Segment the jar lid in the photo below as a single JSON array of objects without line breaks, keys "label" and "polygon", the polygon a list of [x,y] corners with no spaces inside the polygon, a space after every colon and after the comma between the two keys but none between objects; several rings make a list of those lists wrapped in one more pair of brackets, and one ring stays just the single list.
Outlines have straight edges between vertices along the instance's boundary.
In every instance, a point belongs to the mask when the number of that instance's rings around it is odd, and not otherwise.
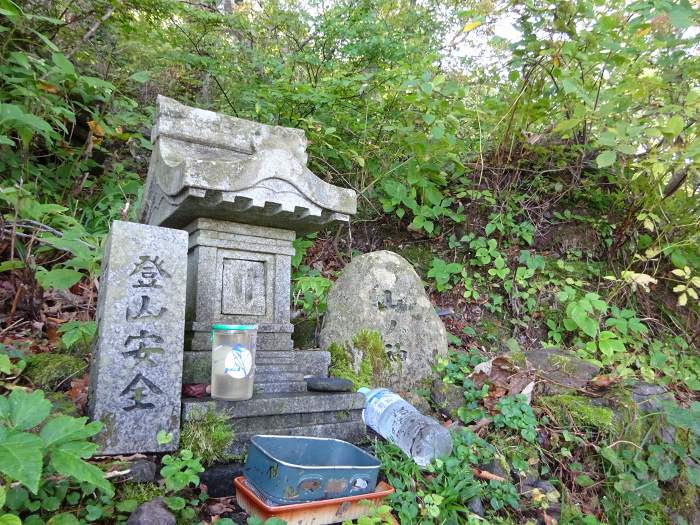
[{"label": "jar lid", "polygon": [[257,325],[235,325],[217,324],[213,324],[212,327],[212,331],[240,331],[253,330],[257,330]]}]

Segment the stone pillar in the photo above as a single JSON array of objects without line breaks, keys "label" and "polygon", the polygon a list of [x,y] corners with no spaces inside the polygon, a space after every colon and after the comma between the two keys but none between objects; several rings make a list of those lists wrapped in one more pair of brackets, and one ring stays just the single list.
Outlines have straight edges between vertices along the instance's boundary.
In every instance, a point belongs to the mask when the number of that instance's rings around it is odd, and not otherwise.
[{"label": "stone pillar", "polygon": [[[185,232],[173,229],[119,221],[113,221],[106,243],[97,309],[97,333],[90,372],[89,412],[90,418],[102,421],[104,428],[95,438],[102,454],[117,454],[139,452],[159,452],[177,449],[180,427],[181,389],[185,300],[187,237]],[[155,436],[160,430],[173,437],[169,443],[159,444]]]}]

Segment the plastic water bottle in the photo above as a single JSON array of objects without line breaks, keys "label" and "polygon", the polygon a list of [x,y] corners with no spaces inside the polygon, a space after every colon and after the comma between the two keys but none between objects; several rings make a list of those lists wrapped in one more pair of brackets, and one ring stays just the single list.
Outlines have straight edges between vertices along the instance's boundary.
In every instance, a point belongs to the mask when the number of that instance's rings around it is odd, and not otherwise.
[{"label": "plastic water bottle", "polygon": [[427,466],[434,458],[445,455],[449,455],[452,451],[453,444],[448,430],[433,419],[423,415],[414,407],[397,394],[387,389],[382,388],[376,389],[361,388],[357,391],[364,394],[366,398],[365,408],[363,414],[364,422],[383,437],[397,445],[402,451],[408,455],[420,466]]}]

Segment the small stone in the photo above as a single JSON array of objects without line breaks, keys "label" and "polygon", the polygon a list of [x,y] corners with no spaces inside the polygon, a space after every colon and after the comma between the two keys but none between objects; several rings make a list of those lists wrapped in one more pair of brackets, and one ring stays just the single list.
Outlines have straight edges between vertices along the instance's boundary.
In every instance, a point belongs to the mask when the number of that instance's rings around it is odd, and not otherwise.
[{"label": "small stone", "polygon": [[564,393],[573,389],[580,389],[585,388],[589,381],[599,373],[599,367],[584,360],[569,352],[554,348],[530,351],[525,354],[527,361],[545,381],[542,384],[543,393],[548,394]]},{"label": "small stone", "polygon": [[331,392],[351,392],[354,388],[352,381],[346,379],[329,377],[311,377],[305,379],[307,384],[307,388],[312,391]]},{"label": "small stone", "polygon": [[639,411],[643,414],[648,414],[660,411],[663,407],[663,403],[669,401],[674,401],[674,396],[664,386],[647,383],[637,383],[632,388],[631,392],[632,398],[637,405]]},{"label": "small stone", "polygon": [[146,460],[137,460],[129,465],[129,475],[130,481],[139,483],[154,482],[157,468],[154,462]]},{"label": "small stone", "polygon": [[243,474],[243,465],[239,463],[232,463],[230,464],[218,465],[206,468],[204,472],[199,475],[201,483],[207,487],[207,494],[212,498],[230,497],[235,495],[235,490],[233,480]]},{"label": "small stone", "polygon": [[458,411],[465,403],[464,390],[463,388],[453,384],[446,383],[440,379],[433,380],[431,391],[431,400],[439,407],[440,411],[453,420],[458,420]]},{"label": "small stone", "polygon": [[130,516],[126,525],[176,525],[176,519],[167,508],[162,498],[158,497],[139,506]]},{"label": "small stone", "polygon": [[474,498],[469,502],[468,507],[471,512],[479,516],[484,517],[485,511],[482,502],[480,498]]}]

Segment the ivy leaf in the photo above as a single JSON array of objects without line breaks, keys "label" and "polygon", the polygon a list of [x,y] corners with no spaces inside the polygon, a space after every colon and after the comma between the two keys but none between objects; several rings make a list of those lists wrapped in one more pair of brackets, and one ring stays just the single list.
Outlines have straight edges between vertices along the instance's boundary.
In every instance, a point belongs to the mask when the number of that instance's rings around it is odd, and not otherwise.
[{"label": "ivy leaf", "polygon": [[42,470],[43,450],[43,442],[38,436],[24,432],[8,431],[0,426],[0,471],[11,478],[18,481],[24,485],[33,493],[37,493]]},{"label": "ivy leaf", "polygon": [[616,160],[616,153],[611,150],[606,150],[597,156],[596,160],[598,168],[603,168],[608,167],[614,164]]}]

